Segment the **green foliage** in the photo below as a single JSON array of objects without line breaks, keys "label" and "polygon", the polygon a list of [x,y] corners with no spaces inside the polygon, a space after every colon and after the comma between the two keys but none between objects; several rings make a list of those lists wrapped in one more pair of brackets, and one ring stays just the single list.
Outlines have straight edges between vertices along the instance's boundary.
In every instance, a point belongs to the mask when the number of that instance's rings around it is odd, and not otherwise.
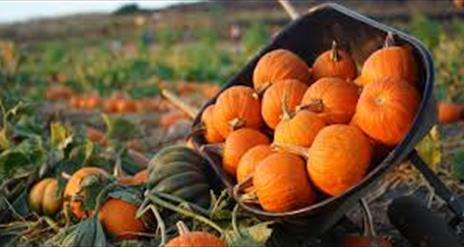
[{"label": "green foliage", "polygon": [[437,46],[440,40],[440,34],[443,33],[442,26],[437,22],[427,17],[428,16],[418,14],[414,16],[410,24],[410,29],[411,33],[425,44],[428,48],[433,49]]},{"label": "green foliage", "polygon": [[113,117],[111,117],[105,114],[102,115],[104,121],[106,125],[106,129],[107,129],[106,135],[109,140],[116,140],[122,142],[124,142],[134,138],[138,131],[137,130],[136,125],[131,122],[130,121],[123,118]]},{"label": "green foliage", "polygon": [[125,15],[137,13],[141,11],[140,7],[135,3],[129,3],[131,4],[126,4],[119,8],[113,13],[116,15]]},{"label": "green foliage", "polygon": [[243,46],[245,50],[246,55],[249,56],[254,54],[270,40],[270,32],[268,26],[262,21],[258,21],[254,23],[253,23],[251,27],[245,31],[243,38]]}]

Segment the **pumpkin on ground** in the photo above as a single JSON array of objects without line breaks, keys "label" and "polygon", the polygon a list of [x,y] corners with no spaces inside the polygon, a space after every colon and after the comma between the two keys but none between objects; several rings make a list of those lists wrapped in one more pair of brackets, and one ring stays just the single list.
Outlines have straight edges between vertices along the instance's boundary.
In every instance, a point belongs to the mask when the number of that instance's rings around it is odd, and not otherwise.
[{"label": "pumpkin on ground", "polygon": [[284,212],[299,209],[314,203],[315,199],[315,194],[311,187],[309,180],[306,173],[303,159],[293,154],[282,152],[278,152],[270,155],[260,162],[256,168],[253,178],[253,184],[260,204],[264,210],[271,212]]},{"label": "pumpkin on ground", "polygon": [[116,99],[115,104],[116,112],[121,113],[133,113],[137,112],[137,105],[135,101],[131,99]]},{"label": "pumpkin on ground", "polygon": [[178,121],[183,120],[188,118],[188,116],[183,112],[178,110],[174,110],[163,115],[160,120],[159,125],[166,128],[171,126],[177,123]]},{"label": "pumpkin on ground", "polygon": [[147,184],[150,193],[156,193],[158,192],[167,193],[203,207],[208,207],[210,202],[210,186],[208,178],[207,167],[207,162],[203,157],[193,150],[184,146],[172,146],[163,149],[156,154],[150,162],[148,169],[149,176]]},{"label": "pumpkin on ground", "polygon": [[291,51],[283,49],[278,49],[269,52],[262,57],[261,57],[256,66],[253,73],[253,82],[255,90],[259,92],[263,91],[273,83],[287,79],[295,79],[308,85],[311,83],[311,76],[310,69],[304,61]]},{"label": "pumpkin on ground", "polygon": [[258,129],[261,127],[263,121],[261,115],[261,105],[257,93],[251,88],[244,86],[233,86],[224,91],[217,99],[213,112],[213,119],[216,130],[225,138],[229,135],[229,133],[236,129],[244,127]]},{"label": "pumpkin on ground", "polygon": [[[74,215],[79,219],[90,216],[92,213],[83,209],[82,201],[86,199],[86,194],[82,190],[81,183],[86,177],[91,176],[96,176],[100,181],[108,178],[108,173],[104,170],[100,168],[94,167],[83,167],[77,171],[72,175],[68,181],[64,190],[64,198],[69,201],[70,208]],[[77,199],[74,198],[77,197]]]},{"label": "pumpkin on ground", "polygon": [[70,98],[72,96],[73,92],[68,88],[61,86],[54,86],[47,89],[46,96],[47,99],[52,101],[57,100],[66,100]]},{"label": "pumpkin on ground", "polygon": [[295,113],[285,114],[283,119],[280,122],[275,129],[274,136],[274,143],[279,144],[294,145],[306,147],[310,147],[319,131],[324,128],[326,124],[322,118],[315,113],[306,110],[302,110]]},{"label": "pumpkin on ground", "polygon": [[175,225],[177,225],[179,233],[180,235],[171,240],[166,244],[166,247],[226,247],[226,244],[221,240],[215,236],[207,232],[203,231],[196,231],[190,232],[183,222],[179,222]]},{"label": "pumpkin on ground", "polygon": [[326,51],[317,57],[314,63],[312,68],[313,78],[316,80],[320,79],[324,77],[335,77],[340,78],[346,80],[351,80],[355,78],[357,73],[356,65],[349,53],[338,48],[336,41],[333,41],[331,50]]},{"label": "pumpkin on ground", "polygon": [[271,129],[275,128],[282,118],[283,114],[283,104],[284,98],[286,106],[289,110],[294,111],[297,106],[301,101],[307,89],[307,85],[297,80],[289,79],[288,80],[284,80],[274,84],[267,89],[264,94],[262,100],[262,107],[261,113],[264,121]]},{"label": "pumpkin on ground", "polygon": [[92,142],[97,143],[103,146],[106,146],[108,142],[107,141],[105,134],[99,130],[92,127],[87,126],[86,129],[86,135],[88,139]]},{"label": "pumpkin on ground", "polygon": [[308,88],[301,102],[299,109],[305,109],[317,113],[327,124],[348,123],[350,122],[352,117],[355,112],[359,95],[357,86],[351,83],[338,78],[329,77],[320,79]]},{"label": "pumpkin on ground", "polygon": [[237,170],[237,182],[239,183],[244,182],[246,178],[254,173],[255,169],[259,162],[260,162],[265,158],[274,152],[273,148],[269,145],[264,144],[258,145],[251,148],[243,154],[239,162]]},{"label": "pumpkin on ground", "polygon": [[256,130],[247,128],[243,128],[235,131],[230,134],[227,138],[224,145],[223,158],[223,167],[227,173],[235,177],[238,165],[240,160],[244,153],[248,151],[252,147],[262,144],[269,144],[270,142],[268,137],[262,133]]},{"label": "pumpkin on ground", "polygon": [[353,120],[354,124],[358,126],[369,136],[376,141],[388,146],[392,146],[397,144],[401,141],[408,131],[412,123],[420,104],[420,96],[414,87],[402,80],[395,78],[386,78],[386,79],[369,84],[365,86],[359,100]]},{"label": "pumpkin on ground", "polygon": [[372,155],[372,147],[368,138],[364,135],[360,129],[355,126],[335,124],[322,129],[316,137],[308,153],[307,167],[308,173],[314,185],[320,190],[329,195],[334,196],[339,195],[360,181],[366,173],[369,167]]},{"label": "pumpkin on ground", "polygon": [[99,211],[98,217],[104,228],[109,235],[115,236],[117,241],[133,239],[137,238],[137,235],[133,233],[140,233],[145,231],[144,224],[142,220],[136,218],[138,206],[124,200],[115,198],[109,198],[102,206]]},{"label": "pumpkin on ground", "polygon": [[217,131],[215,125],[214,127],[213,113],[214,109],[214,105],[210,105],[203,111],[202,115],[201,120],[205,128],[204,135],[205,140],[209,143],[216,143],[223,142],[224,140],[223,136]]},{"label": "pumpkin on ground", "polygon": [[100,105],[101,101],[100,96],[99,98],[98,94],[91,94],[83,97],[83,102],[84,100],[83,106],[84,108],[89,109],[94,109],[98,107]]},{"label": "pumpkin on ground", "polygon": [[28,200],[28,204],[30,209],[40,215],[52,216],[61,210],[62,206],[62,197],[58,193],[58,181],[54,178],[45,178],[34,185],[31,189],[29,193]]},{"label": "pumpkin on ground", "polygon": [[451,123],[459,121],[461,119],[463,110],[464,110],[464,106],[460,104],[445,102],[439,102],[438,105],[438,122],[441,123]]}]

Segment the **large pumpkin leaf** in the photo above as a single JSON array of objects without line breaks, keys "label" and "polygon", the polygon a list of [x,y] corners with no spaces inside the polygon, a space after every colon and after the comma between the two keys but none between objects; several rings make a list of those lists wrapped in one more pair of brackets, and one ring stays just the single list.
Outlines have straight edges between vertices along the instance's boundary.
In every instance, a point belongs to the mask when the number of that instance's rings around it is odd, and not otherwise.
[{"label": "large pumpkin leaf", "polygon": [[133,138],[134,138],[137,133],[137,129],[136,125],[131,122],[130,121],[123,118],[113,117],[109,117],[108,115],[104,114],[102,116],[107,128],[106,136],[111,140],[116,140],[121,142],[125,142]]},{"label": "large pumpkin leaf", "polygon": [[72,142],[73,138],[73,134],[71,128],[62,124],[58,122],[55,122],[50,125],[50,143],[52,148],[60,150],[63,150]]},{"label": "large pumpkin leaf", "polygon": [[138,190],[133,187],[126,187],[122,188],[119,188],[115,190],[108,193],[108,197],[124,200],[125,201],[135,205],[141,205],[142,203],[142,196],[139,190]]},{"label": "large pumpkin leaf", "polygon": [[14,173],[16,169],[22,168],[28,166],[30,163],[28,155],[16,150],[7,150],[0,154],[0,175],[1,177],[5,177],[10,175]]},{"label": "large pumpkin leaf", "polygon": [[61,242],[62,246],[95,246],[102,247],[106,246],[106,238],[102,227],[100,222],[97,217],[93,217],[80,222],[74,230],[67,234],[63,241]]}]

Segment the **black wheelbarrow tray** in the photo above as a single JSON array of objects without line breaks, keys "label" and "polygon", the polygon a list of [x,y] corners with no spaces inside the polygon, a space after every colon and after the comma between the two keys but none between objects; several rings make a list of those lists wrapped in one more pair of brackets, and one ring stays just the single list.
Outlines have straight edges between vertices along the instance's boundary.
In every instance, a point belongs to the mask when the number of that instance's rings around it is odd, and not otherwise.
[{"label": "black wheelbarrow tray", "polygon": [[[331,47],[332,40],[337,41],[340,46],[349,51],[360,66],[370,54],[383,46],[385,38],[389,32],[394,34],[396,44],[410,46],[418,63],[420,76],[419,87],[422,98],[419,110],[409,131],[402,141],[360,182],[340,195],[328,198],[310,206],[289,212],[279,213],[267,212],[258,207],[248,205],[237,199],[237,193],[233,193],[234,179],[222,171],[221,159],[218,155],[200,148],[206,143],[201,133],[192,135],[194,146],[203,153],[228,190],[232,193],[243,209],[263,219],[275,221],[296,229],[300,228],[314,236],[322,234],[340,220],[349,210],[358,205],[358,201],[394,166],[408,159],[421,171],[440,197],[445,200],[453,211],[462,219],[462,209],[452,194],[419,157],[413,147],[426,135],[436,122],[436,103],[433,93],[433,85],[434,79],[433,62],[429,52],[417,39],[395,29],[377,22],[334,3],[327,3],[316,6],[300,17],[290,23],[265,47],[236,75],[225,86],[222,91],[234,85],[246,85],[252,87],[252,77],[253,71],[259,59],[266,53],[275,49],[282,48],[290,50],[311,65],[317,56]],[[201,115],[206,106],[215,102],[217,95],[203,107],[194,120],[192,128],[196,129],[200,123]]]}]

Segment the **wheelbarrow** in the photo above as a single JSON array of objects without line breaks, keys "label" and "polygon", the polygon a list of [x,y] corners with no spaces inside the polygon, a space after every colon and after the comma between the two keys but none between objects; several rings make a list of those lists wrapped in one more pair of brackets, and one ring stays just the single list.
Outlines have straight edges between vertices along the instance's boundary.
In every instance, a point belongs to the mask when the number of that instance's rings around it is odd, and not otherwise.
[{"label": "wheelbarrow", "polygon": [[[382,47],[387,34],[394,34],[396,43],[411,47],[419,68],[419,88],[421,96],[420,106],[409,131],[400,143],[357,184],[338,196],[331,197],[313,205],[288,212],[279,213],[267,212],[258,207],[251,206],[238,200],[237,190],[234,190],[234,179],[222,170],[221,157],[212,152],[205,151],[201,147],[206,144],[201,133],[197,133],[192,136],[192,140],[195,147],[202,152],[227,189],[234,197],[243,209],[263,219],[278,222],[293,229],[303,229],[305,233],[315,237],[321,236],[343,218],[346,213],[358,205],[359,201],[371,190],[382,177],[394,167],[407,159],[420,171],[439,197],[444,200],[455,215],[458,221],[464,221],[463,206],[420,157],[414,148],[436,123],[436,101],[433,94],[434,72],[433,62],[429,51],[415,38],[393,28],[375,21],[353,11],[334,3],[326,3],[314,7],[300,17],[288,3],[285,7],[294,19],[287,25],[262,49],[222,88],[221,92],[232,86],[239,85],[252,86],[252,77],[253,71],[259,59],[269,51],[280,48],[287,49],[297,54],[309,64],[312,64],[316,57],[329,48],[333,40],[351,53],[357,64],[362,64],[371,53]],[[197,129],[201,121],[201,114],[207,106],[214,103],[218,95],[209,100],[198,113],[193,123],[193,129]]]}]

